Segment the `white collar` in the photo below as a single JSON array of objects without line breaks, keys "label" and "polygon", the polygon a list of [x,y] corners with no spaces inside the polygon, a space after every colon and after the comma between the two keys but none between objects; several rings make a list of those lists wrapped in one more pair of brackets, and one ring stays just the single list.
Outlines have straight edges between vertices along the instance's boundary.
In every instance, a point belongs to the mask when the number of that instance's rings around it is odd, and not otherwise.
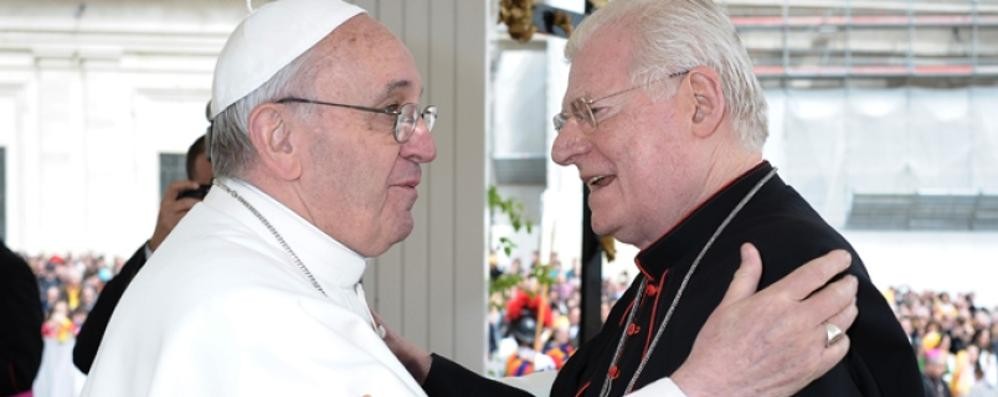
[{"label": "white collar", "polygon": [[[219,181],[232,189],[257,210],[275,229],[313,275],[324,290],[330,287],[345,288],[354,288],[360,281],[366,266],[366,259],[322,231],[283,204],[246,181],[233,178],[219,178]],[[264,240],[280,248],[280,244],[259,219],[227,192],[218,188],[212,189],[205,199],[205,203],[218,208],[242,220]],[[289,255],[287,261],[289,266],[296,266]],[[302,271],[302,279],[308,278]]]}]

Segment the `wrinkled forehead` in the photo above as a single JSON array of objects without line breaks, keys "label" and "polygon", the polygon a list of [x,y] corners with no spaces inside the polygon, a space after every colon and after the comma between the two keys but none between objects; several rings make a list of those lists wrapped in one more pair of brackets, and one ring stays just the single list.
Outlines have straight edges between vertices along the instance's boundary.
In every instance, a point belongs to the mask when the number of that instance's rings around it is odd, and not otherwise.
[{"label": "wrinkled forehead", "polygon": [[633,42],[632,37],[626,30],[614,25],[608,25],[594,32],[573,58],[570,69],[568,85],[563,105],[577,98],[585,96],[591,99],[615,90],[619,90],[631,86],[630,69],[633,58]]},{"label": "wrinkled forehead", "polygon": [[422,89],[422,81],[410,51],[404,45],[392,32],[380,23],[366,15],[358,15],[330,34],[319,43],[317,49],[319,53],[317,61],[316,82],[319,89],[334,94],[359,95],[370,98],[387,95],[418,96]]}]

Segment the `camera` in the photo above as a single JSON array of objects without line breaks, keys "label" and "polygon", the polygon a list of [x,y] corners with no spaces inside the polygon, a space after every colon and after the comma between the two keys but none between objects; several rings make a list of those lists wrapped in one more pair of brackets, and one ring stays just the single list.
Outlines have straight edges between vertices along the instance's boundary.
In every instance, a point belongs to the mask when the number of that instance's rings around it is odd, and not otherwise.
[{"label": "camera", "polygon": [[211,184],[201,184],[198,188],[194,189],[186,190],[182,192],[178,195],[178,199],[186,198],[190,198],[203,199],[206,195],[211,187]]}]

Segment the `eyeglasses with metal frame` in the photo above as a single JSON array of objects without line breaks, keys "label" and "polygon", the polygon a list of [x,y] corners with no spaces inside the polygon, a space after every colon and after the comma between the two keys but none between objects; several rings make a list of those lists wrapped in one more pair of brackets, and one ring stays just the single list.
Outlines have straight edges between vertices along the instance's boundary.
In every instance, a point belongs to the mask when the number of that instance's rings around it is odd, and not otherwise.
[{"label": "eyeglasses with metal frame", "polygon": [[344,108],[367,112],[396,116],[393,134],[395,139],[399,144],[403,144],[411,138],[415,131],[418,120],[422,118],[426,124],[427,132],[431,132],[436,120],[438,113],[437,106],[433,105],[428,105],[420,112],[419,105],[414,103],[407,103],[400,105],[391,105],[385,108],[374,108],[355,105],[336,103],[293,97],[284,97],[274,102],[279,104],[296,103],[312,104]]},{"label": "eyeglasses with metal frame", "polygon": [[569,106],[571,112],[563,112],[556,114],[553,118],[554,128],[558,133],[573,118],[575,118],[584,132],[593,132],[599,125],[596,115],[601,108],[594,108],[593,105],[605,100],[625,94],[640,88],[646,87],[652,84],[688,74],[689,70],[684,71],[673,73],[663,78],[652,81],[647,83],[634,86],[606,95],[596,99],[590,99],[585,96],[580,97],[572,101]]}]

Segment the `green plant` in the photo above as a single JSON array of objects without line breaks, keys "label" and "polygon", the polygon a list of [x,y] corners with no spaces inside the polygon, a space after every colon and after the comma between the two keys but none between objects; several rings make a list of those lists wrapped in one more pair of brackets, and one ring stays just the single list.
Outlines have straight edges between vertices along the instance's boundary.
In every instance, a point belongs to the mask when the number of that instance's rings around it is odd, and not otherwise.
[{"label": "green plant", "polygon": [[[533,222],[526,217],[523,203],[515,198],[504,198],[499,194],[495,185],[491,185],[488,190],[488,205],[490,214],[490,218],[494,219],[496,213],[505,214],[510,221],[514,231],[518,232],[524,229],[528,233],[532,233],[533,226]],[[516,248],[516,244],[507,237],[499,237],[499,243],[500,247],[507,256],[511,255],[512,251]]]},{"label": "green plant", "polygon": [[518,275],[512,274],[503,274],[497,278],[492,281],[489,286],[489,290],[490,296],[495,293],[499,293],[504,292],[518,285],[522,281],[522,277]]},{"label": "green plant", "polygon": [[539,286],[544,286],[549,287],[555,283],[556,278],[552,276],[552,272],[553,266],[549,264],[541,264],[539,263],[531,269],[530,277],[537,279]]},{"label": "green plant", "polygon": [[[526,217],[523,203],[515,198],[505,198],[500,195],[495,185],[490,185],[487,198],[490,218],[494,221],[497,214],[505,214],[510,221],[514,231],[518,232],[524,230],[528,233],[532,233],[534,223]],[[507,292],[512,290],[522,283],[524,277],[518,274],[503,274],[496,278],[491,279],[489,285],[489,296],[496,296],[497,300],[490,299],[490,304],[501,310],[504,306]],[[518,245],[507,237],[498,237],[499,248],[509,257]]]}]

